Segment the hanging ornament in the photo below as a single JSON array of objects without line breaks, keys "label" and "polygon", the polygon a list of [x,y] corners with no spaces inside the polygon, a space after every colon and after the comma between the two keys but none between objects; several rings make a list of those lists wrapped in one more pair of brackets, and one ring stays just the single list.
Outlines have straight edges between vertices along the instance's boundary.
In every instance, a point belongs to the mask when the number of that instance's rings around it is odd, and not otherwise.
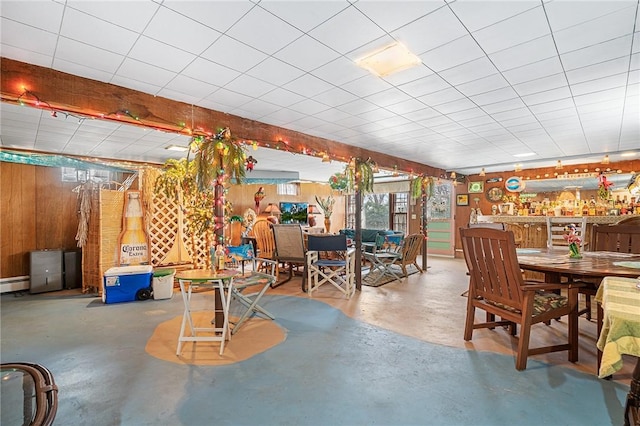
[{"label": "hanging ornament", "polygon": [[259,206],[260,202],[265,198],[265,194],[263,190],[263,187],[260,187],[256,193],[254,195],[255,207],[257,211],[260,211]]},{"label": "hanging ornament", "polygon": [[251,156],[250,156],[246,158],[246,170],[251,172],[254,168],[254,165],[257,164],[257,160],[255,159]]}]

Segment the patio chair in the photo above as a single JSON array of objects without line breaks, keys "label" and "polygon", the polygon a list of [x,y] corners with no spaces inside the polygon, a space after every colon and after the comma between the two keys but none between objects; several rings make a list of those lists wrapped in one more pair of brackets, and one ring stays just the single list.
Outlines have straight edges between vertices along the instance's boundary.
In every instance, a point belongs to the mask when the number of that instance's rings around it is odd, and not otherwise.
[{"label": "patio chair", "polygon": [[[266,220],[260,220],[255,222],[252,228],[256,243],[257,251],[254,256],[264,259],[269,259],[273,260],[275,253],[275,241],[272,228],[273,224]],[[279,269],[276,266],[276,276],[278,276]]]},{"label": "patio chair", "polygon": [[[275,274],[276,270],[277,262],[273,260],[252,257],[253,270],[250,274],[241,276],[233,279],[233,285],[231,294],[232,300],[236,300],[244,308],[239,318],[234,321],[230,321],[231,327],[231,335],[235,334],[244,323],[255,314],[260,314],[272,320],[275,318],[273,315],[259,305],[260,300],[267,290],[275,283],[277,279]],[[255,288],[255,293],[250,293],[245,290],[249,288]],[[263,272],[257,272],[260,266]]]},{"label": "patio chair", "polygon": [[397,263],[400,265],[404,277],[408,276],[407,266],[413,265],[422,273],[424,272],[417,262],[417,257],[421,250],[422,244],[424,237],[422,234],[412,234],[404,238],[403,244],[401,250],[401,257]]},{"label": "patio chair", "polygon": [[355,290],[354,274],[355,264],[355,250],[347,247],[347,242],[346,235],[341,234],[335,235],[319,235],[309,234],[308,239],[307,264],[307,291],[310,297],[321,285],[329,283],[342,292],[345,296],[350,297],[354,294]]},{"label": "patio chair", "polygon": [[[276,283],[273,287],[276,287],[290,281],[293,277],[294,267],[301,266],[305,269],[306,263],[306,253],[302,227],[298,224],[277,224],[273,226],[273,232],[275,244],[275,248],[274,259],[279,262],[289,265],[289,273],[287,278]],[[306,268],[303,274],[302,288],[305,290],[306,284]]]},{"label": "patio chair", "polygon": [[[470,342],[474,330],[480,328],[494,328],[498,326],[508,326],[511,334],[516,336],[516,324],[521,324],[521,329],[517,349],[515,366],[518,371],[526,369],[528,357],[532,355],[567,350],[569,362],[576,362],[578,358],[578,326],[577,303],[578,289],[582,284],[570,283],[569,284],[529,282],[523,279],[518,262],[514,237],[512,232],[485,228],[461,228],[460,232],[465,260],[469,271],[470,277],[464,340]],[[531,325],[538,323],[543,323],[563,316],[568,316],[568,330],[567,343],[542,347],[530,348]],[[487,312],[486,322],[476,323],[475,312],[476,307]],[[566,290],[567,297],[551,292],[555,290]],[[501,318],[496,322],[496,316]]]}]

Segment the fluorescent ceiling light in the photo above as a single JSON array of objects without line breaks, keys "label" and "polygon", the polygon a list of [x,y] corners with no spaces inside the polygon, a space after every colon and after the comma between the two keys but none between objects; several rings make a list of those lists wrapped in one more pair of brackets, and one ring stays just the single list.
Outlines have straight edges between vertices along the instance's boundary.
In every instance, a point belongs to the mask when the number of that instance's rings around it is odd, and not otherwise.
[{"label": "fluorescent ceiling light", "polygon": [[415,66],[421,63],[421,59],[408,50],[402,43],[396,42],[355,61],[357,65],[368,70],[375,75],[381,77],[387,76],[392,74]]},{"label": "fluorescent ceiling light", "polygon": [[537,154],[533,152],[528,152],[526,153],[514,154],[513,157],[525,157],[534,156]]},{"label": "fluorescent ceiling light", "polygon": [[173,145],[169,145],[164,149],[168,150],[184,152],[188,150],[188,147],[184,146]]},{"label": "fluorescent ceiling light", "polygon": [[637,153],[635,152],[626,152],[621,154],[621,157],[632,157],[637,155]]}]

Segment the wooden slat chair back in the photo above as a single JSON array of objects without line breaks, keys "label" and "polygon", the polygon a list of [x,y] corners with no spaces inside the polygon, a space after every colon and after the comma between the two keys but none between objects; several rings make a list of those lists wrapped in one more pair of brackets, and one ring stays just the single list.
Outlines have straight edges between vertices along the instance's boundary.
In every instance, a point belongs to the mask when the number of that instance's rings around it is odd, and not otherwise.
[{"label": "wooden slat chair back", "polygon": [[592,239],[590,245],[592,251],[607,251],[625,253],[640,253],[640,225],[628,225],[624,224],[608,225],[599,225],[595,224],[592,228]]},{"label": "wooden slat chair back", "polygon": [[401,258],[398,262],[402,269],[403,276],[407,277],[407,266],[413,264],[421,273],[424,272],[417,262],[417,257],[421,250],[422,242],[424,238],[422,234],[412,234],[405,237],[401,251]]},{"label": "wooden slat chair back", "polygon": [[576,226],[576,235],[580,236],[581,240],[579,245],[581,252],[584,248],[586,242],[586,225],[587,217],[554,217],[546,216],[547,236],[547,248],[551,250],[558,249],[567,250],[568,244],[564,237],[568,233],[565,229],[568,225],[573,224]]},{"label": "wooden slat chair back", "polygon": [[[516,324],[521,324],[521,329],[516,356],[516,370],[526,370],[528,356],[537,354],[568,350],[568,360],[575,363],[578,359],[578,332],[577,299],[579,284],[571,284],[527,282],[523,279],[518,263],[514,236],[512,232],[486,228],[460,228],[464,256],[470,276],[464,339],[468,341],[472,339],[473,329],[494,327],[508,325],[512,335],[516,335]],[[567,343],[563,344],[534,348],[529,348],[530,338],[530,329],[533,324],[549,321],[566,315],[569,317]],[[484,310],[487,314],[486,322],[476,323],[475,308]],[[551,292],[560,289],[568,291],[566,297]],[[496,316],[501,318],[496,322]]]},{"label": "wooden slat chair back", "polygon": [[272,229],[272,224],[266,220],[258,220],[253,226],[253,233],[256,239],[256,244],[258,251],[257,257],[269,259],[273,259],[275,252],[275,242]]}]

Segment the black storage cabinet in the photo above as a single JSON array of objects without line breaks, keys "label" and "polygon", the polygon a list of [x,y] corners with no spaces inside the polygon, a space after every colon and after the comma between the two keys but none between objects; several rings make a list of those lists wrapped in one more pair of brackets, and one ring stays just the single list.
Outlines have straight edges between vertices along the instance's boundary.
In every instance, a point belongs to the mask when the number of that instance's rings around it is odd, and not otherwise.
[{"label": "black storage cabinet", "polygon": [[30,252],[30,294],[62,290],[64,281],[63,262],[63,250],[40,250]]}]

